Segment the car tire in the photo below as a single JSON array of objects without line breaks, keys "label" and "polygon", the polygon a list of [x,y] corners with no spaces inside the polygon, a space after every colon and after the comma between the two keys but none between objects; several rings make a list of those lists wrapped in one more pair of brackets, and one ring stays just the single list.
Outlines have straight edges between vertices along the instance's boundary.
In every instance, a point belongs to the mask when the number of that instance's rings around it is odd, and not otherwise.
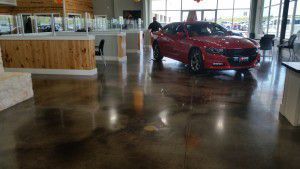
[{"label": "car tire", "polygon": [[204,71],[204,67],[202,54],[200,50],[201,49],[195,48],[193,49],[192,49],[189,56],[190,66],[190,70],[194,73],[203,73]]},{"label": "car tire", "polygon": [[157,61],[161,61],[163,59],[163,55],[162,57],[160,50],[158,43],[159,42],[154,42],[153,45],[153,55],[155,60]]}]

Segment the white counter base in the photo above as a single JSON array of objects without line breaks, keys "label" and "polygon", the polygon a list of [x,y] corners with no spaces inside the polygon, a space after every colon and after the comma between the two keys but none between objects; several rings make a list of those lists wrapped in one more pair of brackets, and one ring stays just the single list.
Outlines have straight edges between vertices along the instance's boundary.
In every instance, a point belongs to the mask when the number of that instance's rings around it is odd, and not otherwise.
[{"label": "white counter base", "polygon": [[287,73],[285,83],[285,87],[284,92],[283,101],[280,108],[280,113],[285,117],[286,117],[289,122],[294,126],[300,126],[300,73],[298,73],[292,70],[288,69],[287,68]]},{"label": "white counter base", "polygon": [[[122,62],[126,62],[127,60],[127,56],[125,56],[121,58],[120,58],[116,56],[104,56],[106,62],[107,61],[111,61]],[[102,56],[96,56],[96,61],[103,61],[102,58]]]},{"label": "white counter base", "polygon": [[135,49],[126,49],[126,52],[129,53],[141,53],[141,50]]},{"label": "white counter base", "polygon": [[19,68],[5,68],[5,71],[8,72],[25,72],[35,74],[53,75],[70,75],[87,76],[92,76],[98,74],[98,72],[96,68],[91,70],[81,70],[63,69],[37,69]]}]

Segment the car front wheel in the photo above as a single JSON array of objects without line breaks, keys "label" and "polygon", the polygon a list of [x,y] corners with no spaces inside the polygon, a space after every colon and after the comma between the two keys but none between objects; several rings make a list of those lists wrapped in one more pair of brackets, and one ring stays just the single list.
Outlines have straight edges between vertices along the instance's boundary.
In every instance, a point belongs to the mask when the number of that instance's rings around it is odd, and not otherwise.
[{"label": "car front wheel", "polygon": [[190,57],[189,55],[190,61],[190,68],[192,72],[197,73],[202,73],[204,70],[202,55],[200,49],[194,48],[196,49],[192,49],[191,53],[190,51]]}]

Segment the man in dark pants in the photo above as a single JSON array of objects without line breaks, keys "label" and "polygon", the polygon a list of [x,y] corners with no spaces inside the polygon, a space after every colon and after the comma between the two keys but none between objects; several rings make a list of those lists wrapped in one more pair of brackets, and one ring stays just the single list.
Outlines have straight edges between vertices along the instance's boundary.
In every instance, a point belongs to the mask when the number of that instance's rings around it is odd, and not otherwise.
[{"label": "man in dark pants", "polygon": [[152,33],[159,31],[161,28],[162,30],[162,27],[160,23],[158,21],[157,23],[157,18],[155,17],[153,17],[153,22],[149,25],[148,30]]}]

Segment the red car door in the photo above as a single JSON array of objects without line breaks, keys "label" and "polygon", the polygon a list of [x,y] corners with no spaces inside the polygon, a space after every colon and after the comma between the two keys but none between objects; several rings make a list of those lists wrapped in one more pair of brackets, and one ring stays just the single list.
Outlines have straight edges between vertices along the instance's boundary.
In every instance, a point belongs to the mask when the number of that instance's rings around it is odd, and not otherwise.
[{"label": "red car door", "polygon": [[176,32],[174,36],[172,38],[172,42],[171,47],[172,45],[172,50],[173,58],[180,61],[185,62],[189,59],[187,57],[186,54],[188,52],[186,52],[189,48],[189,46],[187,42],[187,36],[185,31],[184,26],[183,24],[178,24],[176,28]]},{"label": "red car door", "polygon": [[167,32],[166,31],[167,41],[168,56],[167,54],[168,58],[169,57],[177,60],[177,56],[178,54],[176,53],[177,39],[177,31],[176,33],[177,27],[181,24],[177,23],[173,23],[175,24],[171,24]]},{"label": "red car door", "polygon": [[159,41],[160,48],[162,55],[163,55],[170,58],[176,58],[176,55],[174,50],[174,46],[173,46],[176,42],[176,29],[179,24],[175,23],[173,24],[167,25],[167,26],[163,28],[162,34]]},{"label": "red car door", "polygon": [[158,39],[161,54],[164,56],[169,56],[170,54],[170,41],[169,32],[171,28],[171,25],[168,25],[164,27],[161,34],[159,36],[159,41]]}]

